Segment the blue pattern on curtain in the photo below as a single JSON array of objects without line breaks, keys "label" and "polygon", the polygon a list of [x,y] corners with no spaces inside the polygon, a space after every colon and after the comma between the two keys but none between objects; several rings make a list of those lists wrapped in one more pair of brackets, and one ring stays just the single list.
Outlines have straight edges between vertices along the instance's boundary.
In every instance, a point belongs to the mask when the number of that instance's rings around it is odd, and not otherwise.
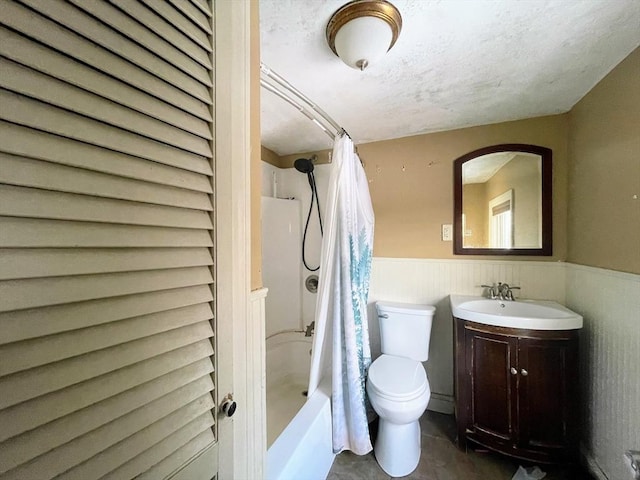
[{"label": "blue pattern on curtain", "polygon": [[374,220],[367,180],[362,166],[351,141],[347,136],[342,136],[334,145],[333,168],[338,168],[335,219],[337,225],[333,254],[332,276],[327,279],[333,299],[330,315],[333,328],[332,371],[332,403],[333,447],[335,454],[348,449],[361,456],[373,450],[369,435],[367,414],[368,402],[365,389],[367,372],[371,362],[368,327],[367,306],[371,268]]}]

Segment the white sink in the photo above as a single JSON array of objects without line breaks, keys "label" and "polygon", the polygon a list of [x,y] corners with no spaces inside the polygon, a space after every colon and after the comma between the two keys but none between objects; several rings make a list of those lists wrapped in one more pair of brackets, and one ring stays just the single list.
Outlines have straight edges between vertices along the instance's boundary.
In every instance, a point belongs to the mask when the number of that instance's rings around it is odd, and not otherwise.
[{"label": "white sink", "polygon": [[553,301],[528,300],[506,301],[473,296],[451,295],[450,299],[453,316],[470,321],[496,326],[537,330],[569,330],[582,328],[583,322],[582,316]]}]

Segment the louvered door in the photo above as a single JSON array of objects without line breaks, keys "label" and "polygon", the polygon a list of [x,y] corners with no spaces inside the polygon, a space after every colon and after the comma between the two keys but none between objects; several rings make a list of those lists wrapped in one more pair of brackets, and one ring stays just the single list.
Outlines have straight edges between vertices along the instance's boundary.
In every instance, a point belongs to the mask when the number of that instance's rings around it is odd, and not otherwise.
[{"label": "louvered door", "polygon": [[210,1],[202,0],[19,0],[0,3],[0,479],[166,478],[196,456],[206,455],[211,469],[203,479],[215,476],[216,442],[213,299],[212,16]]}]

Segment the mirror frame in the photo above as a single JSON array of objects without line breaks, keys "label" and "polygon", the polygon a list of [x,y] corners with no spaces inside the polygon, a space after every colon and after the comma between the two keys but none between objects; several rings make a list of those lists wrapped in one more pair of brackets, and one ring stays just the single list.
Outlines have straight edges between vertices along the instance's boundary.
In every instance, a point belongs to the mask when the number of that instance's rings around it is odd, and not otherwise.
[{"label": "mirror frame", "polygon": [[[513,255],[526,256],[552,256],[552,232],[553,228],[552,207],[552,150],[548,148],[529,144],[500,144],[479,149],[468,153],[454,160],[454,224],[453,228],[454,238],[454,255],[500,255],[509,256]],[[462,167],[466,162],[487,154],[508,151],[512,151],[536,154],[541,156],[541,176],[542,214],[541,231],[542,243],[541,248],[514,248],[510,249],[496,248],[463,248],[462,215],[462,194],[463,190]]]}]

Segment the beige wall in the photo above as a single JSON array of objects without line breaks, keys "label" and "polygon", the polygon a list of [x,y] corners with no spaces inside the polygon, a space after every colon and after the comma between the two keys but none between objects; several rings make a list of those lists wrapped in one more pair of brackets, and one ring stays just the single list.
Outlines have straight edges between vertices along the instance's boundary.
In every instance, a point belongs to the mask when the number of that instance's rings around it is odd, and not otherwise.
[{"label": "beige wall", "polygon": [[250,33],[251,63],[250,108],[251,112],[250,127],[251,173],[251,282],[251,289],[254,290],[262,287],[262,276],[261,272],[262,262],[261,231],[261,172],[260,111],[260,44],[259,15],[258,0],[252,0],[250,6]]},{"label": "beige wall", "polygon": [[484,183],[476,183],[463,185],[463,211],[466,217],[466,224],[465,226],[466,234],[463,240],[463,246],[470,248],[485,248],[489,241],[487,233],[488,215],[487,209],[488,205],[486,197],[486,182]]},{"label": "beige wall", "polygon": [[[456,258],[452,252],[452,243],[440,241],[441,224],[453,223],[453,161],[460,156],[478,148],[501,143],[530,143],[551,148],[553,152],[553,257],[517,257],[520,261],[529,259],[554,261],[567,260],[576,263],[636,273],[640,272],[640,199],[633,199],[633,195],[640,195],[640,136],[637,129],[640,124],[640,51],[636,50],[578,103],[570,113],[416,136],[359,145],[358,150],[365,166],[376,216],[374,255],[381,257],[410,258]],[[319,155],[319,164],[328,162],[328,150],[279,157],[278,167],[291,167],[295,159],[315,153]],[[569,148],[571,148],[571,170],[569,174]],[[484,258],[466,256],[461,258]]]},{"label": "beige wall", "polygon": [[[492,256],[493,259],[543,260],[554,261],[564,260],[566,256],[567,181],[568,161],[568,114],[563,114],[415,136],[357,145],[357,149],[364,164],[376,217],[374,245],[374,256],[398,258],[487,258],[478,256],[454,256],[452,242],[441,242],[441,224],[453,224],[453,161],[462,155],[482,147],[506,143],[526,143],[552,148],[553,154],[553,242],[553,257],[508,257]],[[280,156],[281,168],[291,167],[295,159],[317,154],[319,163],[328,163],[329,150]]]},{"label": "beige wall", "polygon": [[309,158],[313,155],[317,155],[316,164],[323,164],[330,163],[330,150],[321,150],[323,151],[318,151],[302,153],[287,155],[279,157],[280,159],[280,165],[277,165],[281,168],[288,168],[293,167],[294,161],[299,158]]},{"label": "beige wall", "polygon": [[568,260],[574,263],[640,274],[640,49],[636,49],[585,96],[570,112],[570,193],[568,231],[569,246]]},{"label": "beige wall", "polygon": [[261,160],[266,162],[274,166],[281,168],[287,168],[282,166],[282,163],[279,156],[275,152],[263,146],[261,148]]},{"label": "beige wall", "polygon": [[554,252],[552,257],[518,257],[519,260],[533,259],[554,261],[566,259],[566,224],[568,144],[568,115],[564,114],[469,128],[359,145],[358,150],[364,162],[376,217],[374,255],[380,257],[413,258],[484,258],[470,256],[454,257],[452,242],[441,242],[441,224],[453,224],[453,161],[460,156],[479,148],[502,143],[527,143],[551,148],[553,152],[553,185],[554,199],[553,206]]},{"label": "beige wall", "polygon": [[491,200],[509,190],[513,190],[514,232],[514,245],[520,248],[541,248],[541,189],[540,185],[541,173],[541,161],[536,161],[528,156],[518,155],[501,168],[487,183],[485,203],[485,209]]}]

